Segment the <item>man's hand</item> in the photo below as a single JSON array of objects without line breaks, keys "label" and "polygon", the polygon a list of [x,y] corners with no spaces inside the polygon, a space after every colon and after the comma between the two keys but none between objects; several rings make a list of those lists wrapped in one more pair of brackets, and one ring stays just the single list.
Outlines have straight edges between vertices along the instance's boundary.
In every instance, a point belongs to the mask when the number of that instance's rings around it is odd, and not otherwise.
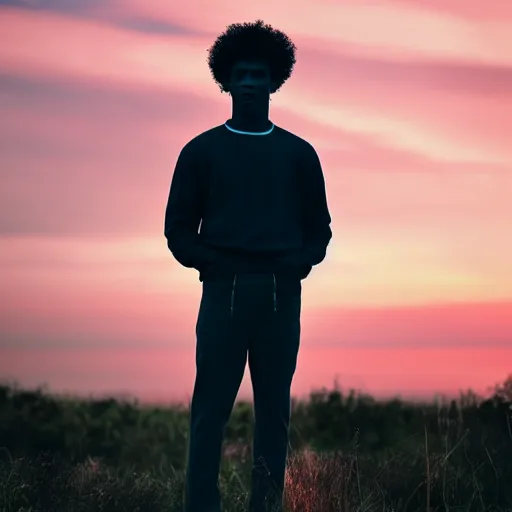
[{"label": "man's hand", "polygon": [[305,260],[304,256],[304,252],[298,250],[298,252],[282,257],[278,259],[279,264],[283,266],[287,270],[289,269],[291,272],[296,273],[301,275],[306,274],[310,271],[310,266]]}]

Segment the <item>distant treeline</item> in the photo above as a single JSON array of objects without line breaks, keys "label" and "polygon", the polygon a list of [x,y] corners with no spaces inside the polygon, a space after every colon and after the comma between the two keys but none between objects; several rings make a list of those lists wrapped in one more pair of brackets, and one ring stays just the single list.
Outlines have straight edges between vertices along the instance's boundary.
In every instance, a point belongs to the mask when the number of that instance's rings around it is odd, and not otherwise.
[{"label": "distant treeline", "polygon": [[[28,391],[12,385],[0,386],[0,443],[13,457],[35,456],[43,451],[61,454],[73,462],[80,462],[89,457],[96,457],[115,463],[151,467],[164,461],[179,469],[184,465],[189,413],[186,406],[144,406],[133,400],[106,399],[92,400],[54,397],[40,389]],[[331,390],[324,389],[312,392],[306,401],[293,401],[290,435],[292,449],[299,450],[307,447],[317,451],[347,450],[357,445],[358,451],[376,453],[401,444],[417,444],[425,429],[431,440],[431,446],[439,448],[448,440],[467,433],[474,438],[512,441],[512,425],[510,404],[512,400],[512,376],[494,391],[493,397],[483,400],[470,391],[461,395],[459,399],[442,403],[413,403],[397,399],[380,401],[352,390],[345,394],[337,385]],[[245,443],[252,438],[253,418],[252,403],[237,402],[226,430],[226,444]]]}]

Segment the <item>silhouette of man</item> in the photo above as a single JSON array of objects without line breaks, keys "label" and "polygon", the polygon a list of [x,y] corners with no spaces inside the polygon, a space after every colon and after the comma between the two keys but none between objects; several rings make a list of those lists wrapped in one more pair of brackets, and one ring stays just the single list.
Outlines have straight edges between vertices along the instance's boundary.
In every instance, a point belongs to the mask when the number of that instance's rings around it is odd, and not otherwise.
[{"label": "silhouette of man", "polygon": [[284,34],[259,20],[253,23],[231,24],[209,49],[208,63],[215,82],[232,97],[232,117],[224,123],[200,134],[187,143],[180,152],[171,183],[165,218],[165,233],[170,251],[182,266],[198,269],[203,291],[196,326],[196,376],[192,400],[186,481],[184,497],[186,512],[219,512],[221,508],[218,479],[224,428],[230,416],[248,360],[254,396],[255,425],[250,510],[254,512],[282,510],[290,415],[290,390],[299,348],[302,280],[307,277],[313,266],[323,261],[332,235],[323,174],[317,153],[309,143],[269,121],[269,98],[290,77],[295,61],[296,45]]}]

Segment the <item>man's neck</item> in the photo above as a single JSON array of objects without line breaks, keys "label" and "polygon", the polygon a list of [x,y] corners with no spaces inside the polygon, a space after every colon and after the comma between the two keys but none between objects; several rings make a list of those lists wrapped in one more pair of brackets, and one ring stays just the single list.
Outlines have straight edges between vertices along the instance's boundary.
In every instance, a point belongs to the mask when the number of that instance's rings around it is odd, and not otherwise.
[{"label": "man's neck", "polygon": [[263,132],[268,130],[272,125],[268,116],[268,112],[263,113],[260,115],[249,115],[242,113],[233,112],[232,116],[228,123],[230,127],[236,130],[248,132]]}]

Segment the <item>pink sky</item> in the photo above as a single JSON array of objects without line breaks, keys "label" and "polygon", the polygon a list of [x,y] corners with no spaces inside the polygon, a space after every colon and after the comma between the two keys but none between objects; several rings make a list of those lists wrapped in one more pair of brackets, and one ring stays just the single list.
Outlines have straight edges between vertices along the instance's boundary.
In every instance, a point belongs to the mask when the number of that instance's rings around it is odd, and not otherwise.
[{"label": "pink sky", "polygon": [[[0,377],[13,377],[28,386],[47,383],[51,389],[85,393],[126,391],[143,396],[183,397],[191,392],[194,375],[194,327],[201,290],[197,272],[180,267],[168,252],[163,234],[163,218],[174,162],[181,147],[192,137],[230,117],[229,97],[220,93],[206,66],[206,49],[227,24],[261,18],[290,34],[298,48],[296,72],[270,104],[273,121],[313,142],[323,163],[334,236],[325,261],[304,281],[302,353],[293,392],[301,395],[318,386],[331,384],[336,374],[343,387],[355,386],[376,394],[423,395],[472,387],[480,391],[512,373],[512,89],[512,3],[463,0],[305,1],[178,2],[130,0],[0,0],[0,31],[8,44],[0,45],[0,282]],[[243,393],[249,390],[246,376]]]}]

